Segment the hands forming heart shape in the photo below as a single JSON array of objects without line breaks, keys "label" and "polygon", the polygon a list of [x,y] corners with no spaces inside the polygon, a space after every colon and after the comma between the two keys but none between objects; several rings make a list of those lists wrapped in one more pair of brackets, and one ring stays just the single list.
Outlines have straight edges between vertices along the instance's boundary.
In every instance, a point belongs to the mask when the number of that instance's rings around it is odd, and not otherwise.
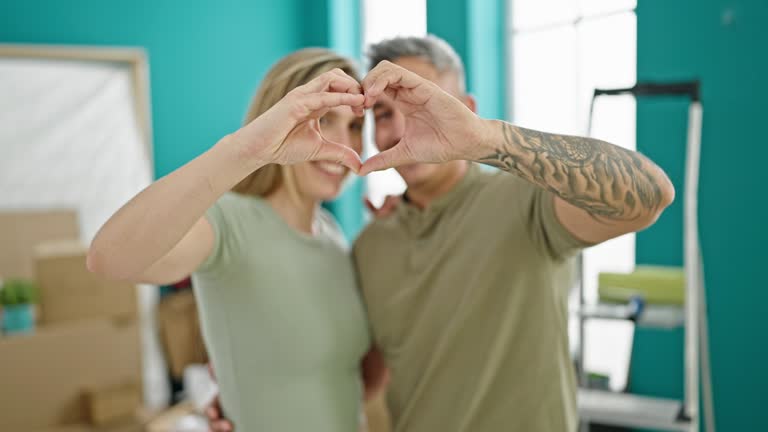
[{"label": "hands forming heart shape", "polygon": [[[306,84],[295,88],[265,113],[235,133],[236,140],[245,148],[245,154],[261,163],[291,164],[319,160],[336,162],[344,165],[360,175],[412,163],[436,163],[477,157],[476,152],[480,119],[460,101],[444,91],[436,84],[395,64],[386,61],[375,66],[360,84],[342,71],[337,69],[324,73]],[[333,107],[349,106],[357,116],[362,116],[365,109],[371,108],[383,94],[405,115],[405,131],[399,142],[391,148],[373,156],[363,163],[356,152],[348,147],[324,138],[319,128],[318,120]]]}]

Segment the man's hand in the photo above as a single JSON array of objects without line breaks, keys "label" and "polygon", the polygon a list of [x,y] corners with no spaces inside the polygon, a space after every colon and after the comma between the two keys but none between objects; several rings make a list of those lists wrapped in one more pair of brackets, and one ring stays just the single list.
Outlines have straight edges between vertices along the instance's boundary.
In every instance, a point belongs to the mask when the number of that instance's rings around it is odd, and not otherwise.
[{"label": "man's hand", "polygon": [[385,363],[383,355],[377,347],[373,346],[361,361],[361,369],[364,386],[364,397],[365,401],[369,401],[373,399],[386,389],[389,379],[389,371]]},{"label": "man's hand", "polygon": [[402,201],[402,197],[398,195],[388,195],[385,199],[381,206],[377,208],[371,201],[366,198],[364,201],[365,205],[374,217],[374,218],[379,219],[387,218],[389,216],[398,208]]},{"label": "man's hand", "polygon": [[364,107],[370,109],[379,98],[387,98],[402,112],[406,119],[404,135],[395,146],[368,159],[361,168],[360,175],[365,175],[371,172],[412,163],[438,163],[461,159],[473,160],[484,155],[474,146],[478,140],[477,134],[480,124],[480,119],[460,101],[432,82],[418,75],[388,61],[383,61],[370,72],[361,83],[365,97]]},{"label": "man's hand", "polygon": [[[233,425],[223,417],[220,402],[218,394],[211,402],[209,406],[205,409],[205,413],[208,419],[210,432],[232,432],[234,429]],[[215,381],[216,379],[214,370],[212,364],[209,363],[208,367],[211,378]]]},{"label": "man's hand", "polygon": [[234,429],[232,424],[227,420],[223,418],[219,398],[217,395],[206,409],[205,413],[208,419],[209,425],[210,432],[232,432]]}]

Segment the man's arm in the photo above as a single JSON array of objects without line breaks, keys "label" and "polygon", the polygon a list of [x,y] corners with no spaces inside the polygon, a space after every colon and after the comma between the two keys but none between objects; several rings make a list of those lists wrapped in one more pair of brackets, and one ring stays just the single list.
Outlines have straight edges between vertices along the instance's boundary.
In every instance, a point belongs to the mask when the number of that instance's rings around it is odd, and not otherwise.
[{"label": "man's arm", "polygon": [[660,214],[674,200],[674,188],[665,173],[650,160],[638,153],[596,139],[547,133],[518,127],[498,120],[480,120],[482,135],[478,142],[485,152],[477,161],[515,174],[553,193],[555,201],[555,211],[559,220],[569,232],[579,239],[591,243],[598,243],[623,234],[643,229],[654,223]]},{"label": "man's arm", "polygon": [[642,155],[596,139],[550,134],[521,128],[501,121],[481,119],[460,101],[426,79],[397,65],[384,61],[375,67],[361,83],[365,96],[365,107],[371,107],[382,94],[392,100],[405,117],[406,122],[403,136],[396,145],[369,158],[361,168],[360,175],[415,162],[438,163],[453,160],[473,160],[503,169],[553,193],[556,215],[564,227],[578,239],[591,243],[597,243],[630,232],[641,230],[654,222],[662,211],[674,199],[674,188],[662,170]]}]

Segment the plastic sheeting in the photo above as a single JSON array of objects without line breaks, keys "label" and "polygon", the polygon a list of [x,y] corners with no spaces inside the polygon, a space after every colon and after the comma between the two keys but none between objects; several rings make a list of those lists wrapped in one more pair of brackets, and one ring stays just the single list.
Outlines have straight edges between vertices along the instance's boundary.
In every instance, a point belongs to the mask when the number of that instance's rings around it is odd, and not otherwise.
[{"label": "plastic sheeting", "polygon": [[[119,207],[152,181],[152,168],[150,150],[144,140],[137,118],[131,69],[127,64],[90,61],[0,58],[0,210],[21,209],[75,208],[78,212],[83,242],[88,245],[99,228]],[[154,312],[157,302],[157,289],[144,285],[140,290],[140,314],[141,318],[145,400],[150,407],[159,407],[168,400],[168,390],[164,363],[154,326]]]}]

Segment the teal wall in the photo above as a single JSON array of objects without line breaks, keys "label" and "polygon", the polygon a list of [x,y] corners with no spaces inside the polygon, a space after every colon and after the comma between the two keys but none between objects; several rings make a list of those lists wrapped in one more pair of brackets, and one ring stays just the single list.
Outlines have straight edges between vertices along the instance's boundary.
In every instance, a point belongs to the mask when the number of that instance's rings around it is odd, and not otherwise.
[{"label": "teal wall", "polygon": [[[696,78],[701,79],[704,108],[700,192],[700,227],[709,305],[710,338],[717,425],[720,431],[747,431],[768,430],[768,412],[765,405],[768,382],[768,342],[765,307],[768,303],[768,288],[763,267],[767,258],[768,230],[764,222],[768,204],[768,194],[762,188],[768,181],[765,163],[768,158],[768,141],[765,136],[768,94],[768,67],[766,23],[768,19],[768,4],[763,0],[642,0],[638,2],[638,80],[680,80]],[[669,172],[678,191],[678,199],[655,226],[637,237],[637,261],[643,263],[680,265],[682,261],[682,194],[686,105],[683,100],[640,101],[637,113],[637,141],[639,150],[650,156]],[[682,370],[680,363],[682,333],[644,331],[638,334],[632,377],[632,389],[647,394],[678,396],[682,393]]]},{"label": "teal wall", "polygon": [[505,119],[507,115],[506,110],[506,34],[505,30],[506,0],[427,0],[427,27],[428,33],[441,37],[451,44],[464,61],[466,69],[468,91],[476,97],[478,104],[478,114],[485,118]]},{"label": "teal wall", "polygon": [[[92,0],[5,0],[0,3],[0,42],[125,46],[145,48],[149,56],[154,145],[155,176],[159,177],[169,173],[215,144],[219,138],[239,127],[251,98],[265,72],[279,58],[303,46],[338,46],[344,53],[360,57],[359,7],[357,0],[232,0],[210,1],[130,0],[114,1]],[[349,237],[362,227],[362,182],[357,181],[347,190],[341,202],[332,205]]]},{"label": "teal wall", "polygon": [[228,0],[213,2],[198,0],[189,0],[184,2],[143,0],[119,1],[84,0],[19,0],[0,2],[0,42],[132,46],[145,48],[149,55],[154,135],[155,175],[165,175],[210,147],[222,136],[238,128],[250,99],[263,75],[273,62],[302,45],[299,0],[274,1],[264,0]]}]

